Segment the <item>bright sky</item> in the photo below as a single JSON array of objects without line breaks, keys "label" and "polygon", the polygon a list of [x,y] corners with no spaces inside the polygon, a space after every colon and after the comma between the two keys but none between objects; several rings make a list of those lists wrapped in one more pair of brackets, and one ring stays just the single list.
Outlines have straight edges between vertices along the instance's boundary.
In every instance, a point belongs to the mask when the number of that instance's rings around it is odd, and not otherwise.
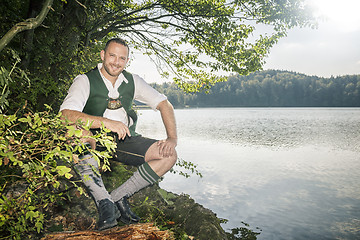
[{"label": "bright sky", "polygon": [[[360,6],[360,0],[307,0],[313,6],[319,16],[323,16],[324,20],[320,22],[317,29],[303,28],[292,29],[285,38],[281,39],[272,49],[263,69],[271,69],[286,70],[323,77],[338,76],[350,74],[360,74],[360,16],[359,12]],[[148,82],[164,82],[168,80],[161,79],[154,66],[147,58],[139,53],[135,53],[133,62],[128,68],[128,70],[141,76]]]},{"label": "bright sky", "polygon": [[308,0],[317,10],[317,14],[324,16],[325,19],[319,23],[318,29],[294,29],[290,31],[287,37],[280,40],[272,49],[264,69],[272,69],[289,70],[307,74],[308,75],[314,75],[326,77],[350,74],[360,74],[360,13],[359,15],[360,4],[360,0]]}]

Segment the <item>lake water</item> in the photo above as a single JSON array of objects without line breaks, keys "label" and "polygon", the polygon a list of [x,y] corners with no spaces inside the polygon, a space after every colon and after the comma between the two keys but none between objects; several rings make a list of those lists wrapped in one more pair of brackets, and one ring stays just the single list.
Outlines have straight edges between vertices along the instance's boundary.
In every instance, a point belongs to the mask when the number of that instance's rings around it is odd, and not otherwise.
[{"label": "lake water", "polygon": [[[287,239],[360,239],[360,108],[206,108],[202,109],[183,109],[175,110],[177,120],[179,140],[177,149],[179,157],[195,164],[204,177],[193,176],[188,178],[168,173],[160,184],[163,189],[179,194],[188,194],[199,203],[215,212],[218,217],[228,219],[228,223],[222,225],[225,230],[244,226],[242,222],[249,224],[251,229],[260,233],[257,239]],[[165,138],[164,130],[159,113],[151,110],[141,110],[137,130],[145,136],[160,138]]]}]

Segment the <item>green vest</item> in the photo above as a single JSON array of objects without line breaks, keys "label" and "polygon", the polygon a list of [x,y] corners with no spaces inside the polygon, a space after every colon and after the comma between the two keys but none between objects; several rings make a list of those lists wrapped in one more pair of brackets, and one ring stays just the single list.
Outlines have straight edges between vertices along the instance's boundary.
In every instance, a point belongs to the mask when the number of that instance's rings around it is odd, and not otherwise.
[{"label": "green vest", "polygon": [[[101,76],[97,67],[92,70],[86,73],[89,80],[90,86],[90,94],[83,111],[84,113],[95,116],[102,116],[106,109],[110,100],[108,96],[108,90]],[[137,115],[133,108],[133,100],[135,88],[132,74],[129,73],[124,70],[123,73],[125,77],[128,81],[128,83],[124,82],[118,87],[119,96],[118,100],[120,100],[122,106],[125,110],[127,114],[129,125],[130,123],[130,117],[133,121],[133,124],[129,128],[131,136],[139,135],[135,131],[137,119]]]}]

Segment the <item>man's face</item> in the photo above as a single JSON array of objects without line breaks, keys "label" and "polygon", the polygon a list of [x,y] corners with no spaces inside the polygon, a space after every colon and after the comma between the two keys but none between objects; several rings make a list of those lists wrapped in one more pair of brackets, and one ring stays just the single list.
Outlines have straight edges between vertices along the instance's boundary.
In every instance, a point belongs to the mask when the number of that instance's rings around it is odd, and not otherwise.
[{"label": "man's face", "polygon": [[[106,73],[105,73],[105,77],[118,77],[124,69],[128,61],[128,49],[126,46],[119,44],[115,42],[111,42],[106,50],[106,53],[103,49],[101,52],[101,57],[103,64],[103,68],[105,69]],[[106,76],[107,74],[110,76]]]}]

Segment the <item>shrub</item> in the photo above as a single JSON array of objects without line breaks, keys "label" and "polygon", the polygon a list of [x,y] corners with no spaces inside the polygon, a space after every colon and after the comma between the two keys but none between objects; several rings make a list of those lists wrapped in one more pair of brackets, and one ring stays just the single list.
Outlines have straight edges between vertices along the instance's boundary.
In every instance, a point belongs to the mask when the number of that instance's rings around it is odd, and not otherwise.
[{"label": "shrub", "polygon": [[44,220],[48,211],[57,203],[66,197],[66,191],[70,188],[77,188],[80,193],[85,193],[71,171],[72,165],[78,161],[77,154],[89,150],[97,159],[104,158],[103,170],[108,169],[108,161],[115,146],[111,138],[107,134],[108,130],[104,129],[98,134],[90,137],[105,147],[107,151],[99,152],[88,148],[82,143],[85,137],[84,130],[89,130],[91,123],[79,123],[70,125],[57,114],[53,113],[50,107],[46,105],[47,111],[34,113],[23,109],[12,115],[0,114],[0,239],[19,239],[40,233],[44,227]]}]

